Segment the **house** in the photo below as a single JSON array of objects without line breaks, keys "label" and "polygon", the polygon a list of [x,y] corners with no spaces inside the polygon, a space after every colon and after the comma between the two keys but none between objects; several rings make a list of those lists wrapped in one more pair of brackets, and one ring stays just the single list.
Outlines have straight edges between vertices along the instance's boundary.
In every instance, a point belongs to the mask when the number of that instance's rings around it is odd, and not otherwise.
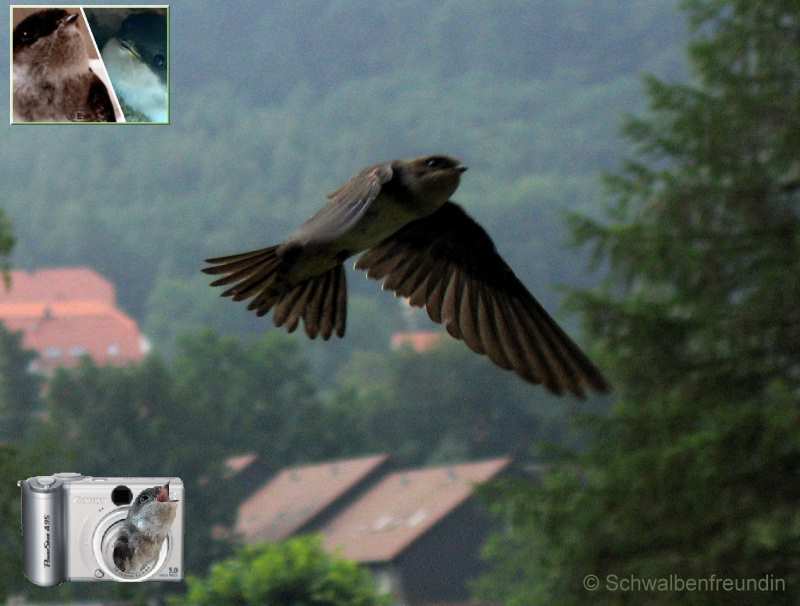
[{"label": "house", "polygon": [[88,355],[99,365],[124,364],[141,360],[149,349],[149,344],[141,334],[135,321],[116,307],[116,297],[113,285],[88,267],[44,269],[32,272],[12,271],[10,289],[0,289],[0,320],[10,331],[23,333],[22,346],[37,351],[39,358],[32,363],[32,370],[47,373],[58,367],[76,366],[81,356]]},{"label": "house", "polygon": [[482,572],[483,566],[479,553],[491,527],[487,513],[475,494],[476,486],[506,473],[513,462],[507,456],[483,461],[416,469],[391,470],[373,460],[370,472],[366,458],[334,463],[363,466],[359,475],[353,469],[348,472],[349,482],[331,480],[331,463],[285,469],[240,506],[237,532],[245,542],[278,541],[307,532],[320,532],[327,549],[371,568],[382,589],[391,593],[401,606],[431,606],[435,604],[467,604],[469,597],[468,583]]},{"label": "house", "polygon": [[372,456],[300,466],[284,469],[244,501],[239,508],[234,532],[248,543],[265,541],[273,542],[282,540],[294,535],[312,531],[322,518],[350,499],[379,475],[390,459],[385,453]]},{"label": "house", "polygon": [[511,458],[497,458],[491,460],[428,468],[404,470],[388,474],[348,508],[321,529],[326,547],[371,568],[383,588],[393,594],[401,604],[412,606],[465,601],[469,598],[468,582],[482,572],[483,566],[479,553],[490,529],[488,517],[481,503],[474,498],[475,486],[495,478],[510,467]]}]

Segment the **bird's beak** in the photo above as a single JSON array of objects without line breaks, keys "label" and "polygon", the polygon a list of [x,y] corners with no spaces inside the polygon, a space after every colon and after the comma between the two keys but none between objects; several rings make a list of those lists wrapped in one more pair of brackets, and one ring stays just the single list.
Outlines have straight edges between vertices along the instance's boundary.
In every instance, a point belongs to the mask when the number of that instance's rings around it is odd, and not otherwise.
[{"label": "bird's beak", "polygon": [[455,170],[460,173],[463,173],[467,171],[468,169],[468,167],[463,165],[458,165],[460,166],[455,167]]},{"label": "bird's beak", "polygon": [[158,487],[156,498],[158,502],[165,502],[169,501],[169,481],[163,486]]},{"label": "bird's beak", "polygon": [[161,494],[163,494],[165,498],[164,500],[171,503],[177,503],[179,499],[175,498],[170,498],[171,496],[169,492],[169,480],[160,490]]}]

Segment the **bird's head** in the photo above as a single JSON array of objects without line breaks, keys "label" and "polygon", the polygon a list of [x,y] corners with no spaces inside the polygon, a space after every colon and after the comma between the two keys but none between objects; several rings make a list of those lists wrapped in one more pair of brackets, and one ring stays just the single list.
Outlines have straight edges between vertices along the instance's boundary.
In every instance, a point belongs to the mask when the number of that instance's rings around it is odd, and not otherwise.
[{"label": "bird's head", "polygon": [[16,66],[28,65],[42,70],[53,71],[68,68],[86,69],[88,58],[84,40],[78,28],[79,13],[53,8],[35,12],[24,19],[13,29],[13,61]]},{"label": "bird's head", "polygon": [[147,66],[159,79],[162,83],[166,82],[167,72],[166,46],[167,40],[166,29],[167,25],[165,17],[159,14],[151,13],[135,13],[126,18],[122,24],[117,37],[121,46],[131,55],[133,59]]},{"label": "bird's head", "polygon": [[445,203],[457,189],[462,175],[467,169],[458,159],[443,155],[422,156],[413,160],[403,161],[402,166],[403,180],[405,185],[417,195],[427,200],[434,201],[440,205]]},{"label": "bird's head", "polygon": [[169,489],[169,482],[167,484],[146,489],[137,496],[128,512],[127,521],[140,532],[152,538],[162,538],[166,536],[176,515],[178,500],[170,498]]}]

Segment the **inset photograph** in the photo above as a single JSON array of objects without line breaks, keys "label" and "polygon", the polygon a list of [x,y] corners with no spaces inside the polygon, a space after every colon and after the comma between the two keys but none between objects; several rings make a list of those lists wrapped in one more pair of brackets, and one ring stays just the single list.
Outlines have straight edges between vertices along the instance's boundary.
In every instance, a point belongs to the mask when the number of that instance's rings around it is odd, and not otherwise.
[{"label": "inset photograph", "polygon": [[73,6],[25,7],[11,6],[12,37],[12,70],[11,123],[54,122],[112,122],[125,121],[120,106],[116,100],[110,81],[88,27],[82,8]]},{"label": "inset photograph", "polygon": [[151,123],[168,123],[169,116],[168,6],[152,7],[88,7],[84,9],[91,29],[126,119],[128,122]]}]

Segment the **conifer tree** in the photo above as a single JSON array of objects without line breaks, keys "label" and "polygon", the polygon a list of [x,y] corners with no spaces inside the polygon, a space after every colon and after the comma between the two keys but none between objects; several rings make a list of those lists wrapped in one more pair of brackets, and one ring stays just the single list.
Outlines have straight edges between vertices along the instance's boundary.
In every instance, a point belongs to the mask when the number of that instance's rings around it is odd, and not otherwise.
[{"label": "conifer tree", "polygon": [[[508,486],[494,494],[495,505],[510,519],[510,532],[497,536],[487,549],[495,571],[482,582],[482,591],[511,605],[607,603],[690,604],[796,604],[800,599],[800,202],[800,4],[795,0],[692,0],[684,3],[693,32],[689,51],[695,77],[687,84],[670,84],[648,76],[649,115],[627,121],[626,136],[634,143],[633,159],[607,180],[615,202],[607,219],[573,218],[577,242],[592,246],[599,265],[608,270],[608,279],[599,291],[577,293],[575,297],[617,388],[611,414],[588,424],[592,446],[572,460],[564,460],[535,487]],[[617,579],[712,579],[692,591],[623,591]],[[768,583],[742,591],[742,579],[765,579]],[[597,574],[597,587],[586,590],[584,578]],[[713,578],[737,580],[732,591]]]}]

